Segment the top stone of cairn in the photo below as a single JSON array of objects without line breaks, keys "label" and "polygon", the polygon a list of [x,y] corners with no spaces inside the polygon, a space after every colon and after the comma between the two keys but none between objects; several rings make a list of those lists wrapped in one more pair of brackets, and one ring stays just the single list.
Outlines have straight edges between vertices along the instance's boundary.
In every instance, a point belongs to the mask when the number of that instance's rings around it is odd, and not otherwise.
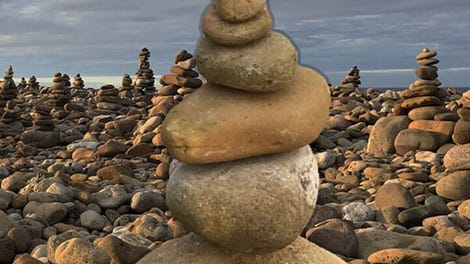
[{"label": "top stone of cairn", "polygon": [[266,4],[266,0],[213,0],[214,4],[218,14],[221,18],[227,21],[235,22],[239,22],[247,20],[257,15],[262,9]]}]

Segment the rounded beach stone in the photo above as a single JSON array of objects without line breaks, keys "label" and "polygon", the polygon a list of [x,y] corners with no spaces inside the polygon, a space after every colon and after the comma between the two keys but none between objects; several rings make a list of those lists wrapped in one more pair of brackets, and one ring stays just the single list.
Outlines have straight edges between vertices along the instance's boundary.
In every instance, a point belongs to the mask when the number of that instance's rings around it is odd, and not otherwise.
[{"label": "rounded beach stone", "polygon": [[[242,46],[231,47],[219,45],[211,41],[206,37],[202,38],[199,44],[199,48],[196,58],[196,62],[199,72],[207,79],[208,83],[212,83],[243,90],[255,92],[268,92],[278,90],[282,88],[286,89],[293,80],[298,61],[296,48],[288,38],[281,33],[277,32],[270,32],[266,37]],[[294,89],[297,87],[288,87]]]},{"label": "rounded beach stone", "polygon": [[243,45],[259,39],[267,35],[272,28],[273,22],[267,6],[256,16],[249,20],[241,23],[228,22],[222,19],[217,15],[215,7],[212,5],[207,9],[202,18],[201,25],[202,30],[210,40],[220,45],[233,46]]},{"label": "rounded beach stone", "polygon": [[467,219],[470,219],[470,199],[463,201],[458,207],[457,209],[459,214]]},{"label": "rounded beach stone", "polygon": [[357,252],[358,246],[358,240],[354,231],[354,226],[350,222],[338,219],[329,219],[316,225],[310,229],[306,233],[306,238],[310,241],[323,248],[333,253],[339,254],[343,256],[350,257],[355,257]]},{"label": "rounded beach stone", "polygon": [[443,255],[431,252],[417,250],[400,248],[392,248],[388,249],[385,249],[375,252],[368,257],[367,260],[370,264],[395,263],[418,263],[435,264],[439,264],[444,262],[444,257]]},{"label": "rounded beach stone", "polygon": [[193,233],[191,233],[183,237],[176,239],[172,239],[153,251],[137,262],[137,264],[172,263],[214,264],[238,264],[242,263],[259,264],[263,264],[268,263],[273,264],[294,263],[317,264],[345,264],[345,262],[335,255],[320,247],[304,239],[299,237],[292,243],[280,250],[270,253],[257,255],[251,254],[243,254],[216,247]]},{"label": "rounded beach stone", "polygon": [[173,108],[163,123],[161,131],[161,137],[170,154],[177,159],[189,163],[209,163],[234,160],[249,157],[292,150],[308,144],[315,140],[323,129],[327,119],[330,102],[328,85],[322,76],[313,70],[298,66],[295,76],[295,81],[291,85],[294,89],[283,89],[270,93],[253,94],[216,85],[206,84],[197,90],[189,97]]},{"label": "rounded beach stone", "polygon": [[469,134],[470,128],[470,121],[466,121],[461,119],[455,125],[454,132],[452,137],[453,141],[457,144],[466,144],[470,143],[470,132]]},{"label": "rounded beach stone", "polygon": [[60,141],[60,136],[59,132],[55,131],[45,131],[27,130],[21,134],[21,140],[22,140],[24,144],[28,144],[36,147],[43,148],[49,148],[57,145]]},{"label": "rounded beach stone", "polygon": [[438,54],[437,53],[436,51],[430,51],[430,50],[426,48],[416,56],[416,60],[417,60],[429,59],[434,57]]},{"label": "rounded beach stone", "polygon": [[96,246],[90,242],[84,239],[80,238],[72,238],[60,244],[57,248],[55,252],[55,259],[57,264],[74,264],[85,263],[104,264],[108,264],[111,260],[104,250]]},{"label": "rounded beach stone", "polygon": [[439,135],[435,133],[416,129],[406,129],[399,132],[396,138],[394,143],[397,154],[403,155],[409,151],[423,150],[436,151],[439,146],[438,144],[440,139]]},{"label": "rounded beach stone", "polygon": [[465,108],[465,107],[463,108],[459,108],[457,111],[458,116],[463,120],[468,121],[470,121],[470,108]]},{"label": "rounded beach stone", "polygon": [[470,188],[467,187],[470,186],[470,171],[456,171],[442,178],[437,182],[436,187],[436,193],[440,196],[452,200],[464,200],[470,198]]},{"label": "rounded beach stone", "polygon": [[424,120],[415,120],[409,124],[409,128],[412,129],[416,129],[435,133],[440,136],[439,137],[438,145],[441,146],[450,141],[452,137],[454,129],[455,123],[456,122],[450,121],[446,121]]},{"label": "rounded beach stone", "polygon": [[445,168],[449,171],[468,170],[470,170],[470,144],[465,144],[463,145],[459,145],[455,146],[449,150],[446,154],[443,159]]},{"label": "rounded beach stone", "polygon": [[401,96],[405,99],[422,96],[433,96],[437,94],[438,90],[437,86],[433,85],[421,85],[419,86],[414,86],[401,92]]},{"label": "rounded beach stone", "polygon": [[309,145],[296,150],[279,154],[268,155],[229,162],[204,165],[192,165],[176,161],[171,173],[167,188],[167,204],[174,216],[182,222],[184,226],[208,240],[218,245],[235,251],[253,254],[270,252],[281,249],[296,239],[312,215],[317,197],[319,180],[317,165]]},{"label": "rounded beach stone", "polygon": [[412,121],[406,116],[388,116],[390,117],[385,117],[378,120],[372,129],[369,139],[367,148],[367,152],[375,154],[388,153],[395,153],[395,149],[394,142],[396,137],[401,130],[407,129],[409,124]]},{"label": "rounded beach stone", "polygon": [[379,188],[375,197],[375,204],[378,209],[380,209],[388,206],[392,206],[399,209],[406,209],[414,207],[417,205],[415,200],[411,192],[406,188],[402,185],[397,183],[387,183]]},{"label": "rounded beach stone", "polygon": [[425,106],[423,107],[415,108],[411,110],[408,114],[408,117],[412,120],[434,120],[434,116],[439,113],[447,112],[446,108],[443,106]]},{"label": "rounded beach stone", "polygon": [[119,263],[128,264],[135,263],[144,256],[150,252],[148,248],[141,246],[133,245],[126,242],[113,235],[109,235],[101,239],[97,243],[96,241],[96,245],[101,248],[111,257],[114,262]]},{"label": "rounded beach stone", "polygon": [[262,9],[266,4],[266,0],[214,0],[213,2],[216,8],[218,14],[222,19],[233,22],[238,22],[247,20],[257,15]]},{"label": "rounded beach stone", "polygon": [[438,71],[436,67],[428,66],[422,66],[415,69],[415,74],[418,78],[428,80],[432,80],[437,78],[438,76],[437,71]]}]

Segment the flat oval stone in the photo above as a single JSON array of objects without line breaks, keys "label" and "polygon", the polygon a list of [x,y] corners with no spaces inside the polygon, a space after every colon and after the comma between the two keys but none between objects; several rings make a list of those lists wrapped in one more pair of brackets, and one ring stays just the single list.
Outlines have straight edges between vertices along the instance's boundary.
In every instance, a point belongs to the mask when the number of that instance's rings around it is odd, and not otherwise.
[{"label": "flat oval stone", "polygon": [[442,103],[440,99],[438,97],[434,96],[418,96],[420,97],[415,97],[406,99],[401,103],[401,107],[405,109],[412,109],[425,106],[430,106],[441,105]]},{"label": "flat oval stone", "polygon": [[415,120],[409,124],[409,128],[412,129],[417,129],[425,131],[432,132],[436,133],[439,137],[438,145],[441,146],[446,143],[450,140],[453,134],[455,123],[456,122],[450,121],[445,121],[425,120]]},{"label": "flat oval stone", "polygon": [[292,82],[297,64],[297,52],[294,46],[290,40],[282,34],[277,32],[272,32],[267,36],[257,41],[241,46],[231,47],[218,45],[207,38],[202,38],[199,44],[199,48],[196,58],[196,63],[201,74],[207,79],[208,83],[212,83],[243,90],[255,92],[270,92],[284,88]]},{"label": "flat oval stone", "polygon": [[445,168],[449,171],[468,170],[470,170],[470,144],[466,144],[464,145],[459,145],[455,146],[448,151],[445,155],[443,160]]},{"label": "flat oval stone", "polygon": [[222,19],[233,22],[238,22],[247,20],[257,15],[262,9],[266,4],[266,0],[214,0],[213,2],[216,8],[218,14]]},{"label": "flat oval stone", "polygon": [[233,46],[243,45],[259,39],[267,35],[272,28],[273,22],[267,6],[256,16],[249,20],[241,23],[228,22],[222,19],[217,15],[215,7],[212,4],[203,15],[201,24],[202,30],[210,40],[220,45]]},{"label": "flat oval stone", "polygon": [[233,251],[253,254],[270,252],[281,249],[291,243],[297,238],[312,215],[317,198],[319,182],[318,170],[315,158],[308,145],[293,151],[222,163],[202,165],[192,165],[180,162],[176,162],[172,167],[166,193],[168,206],[176,219],[180,220],[184,226],[213,243]]},{"label": "flat oval stone", "polygon": [[391,248],[389,249],[385,249],[375,252],[369,256],[367,260],[370,264],[389,263],[417,263],[438,264],[444,262],[444,257],[443,255],[431,252],[417,250],[400,248]]},{"label": "flat oval stone", "polygon": [[403,155],[409,151],[422,150],[436,151],[439,146],[438,144],[439,140],[439,135],[433,132],[430,132],[417,129],[406,129],[399,132],[396,138],[394,143],[397,154]]},{"label": "flat oval stone", "polygon": [[296,71],[294,82],[290,85],[296,89],[288,87],[272,93],[261,93],[255,94],[210,84],[205,84],[191,95],[173,108],[166,118],[161,129],[161,135],[164,144],[172,156],[184,162],[201,164],[233,160],[266,154],[283,152],[295,149],[310,143],[316,139],[325,126],[328,116],[330,101],[328,85],[323,77],[314,70],[299,66]]},{"label": "flat oval stone", "polygon": [[415,97],[424,96],[433,96],[438,94],[438,90],[437,86],[433,85],[422,85],[418,86],[414,86],[408,89],[401,92],[401,94],[402,98],[406,99]]},{"label": "flat oval stone", "polygon": [[424,50],[416,56],[416,60],[418,60],[429,59],[434,57],[438,54],[437,53],[436,51],[432,51],[425,49],[427,50]]},{"label": "flat oval stone", "polygon": [[456,171],[444,177],[437,182],[436,187],[436,193],[440,196],[452,200],[465,200],[470,198],[470,190],[468,187],[470,184],[470,171]]},{"label": "flat oval stone", "polygon": [[457,114],[458,114],[460,118],[466,121],[470,121],[470,108],[467,108],[463,107],[465,108],[460,108],[457,110]]},{"label": "flat oval stone", "polygon": [[408,117],[412,120],[434,120],[434,116],[439,113],[447,112],[447,109],[443,106],[424,106],[426,107],[421,107],[413,109],[408,113]]},{"label": "flat oval stone", "polygon": [[441,83],[438,79],[430,80],[426,80],[420,79],[415,81],[410,85],[409,89],[410,88],[411,89],[415,87],[426,85],[430,85],[435,86],[437,87],[441,85]]},{"label": "flat oval stone", "polygon": [[428,66],[433,65],[439,63],[439,60],[437,59],[431,58],[429,59],[425,59],[419,60],[417,61],[418,65],[423,66]]}]

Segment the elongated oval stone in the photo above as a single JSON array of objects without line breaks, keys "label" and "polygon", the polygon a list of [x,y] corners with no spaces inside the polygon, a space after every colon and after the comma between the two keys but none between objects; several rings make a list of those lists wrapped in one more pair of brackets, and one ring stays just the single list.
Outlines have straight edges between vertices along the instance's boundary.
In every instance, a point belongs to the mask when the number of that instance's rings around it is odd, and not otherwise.
[{"label": "elongated oval stone", "polygon": [[261,11],[263,7],[266,3],[266,0],[213,0],[214,4],[216,8],[218,14],[222,19],[233,22],[238,22],[247,20],[257,15]]},{"label": "elongated oval stone", "polygon": [[308,144],[315,140],[324,127],[328,116],[330,101],[328,85],[323,77],[314,70],[299,66],[296,71],[294,81],[284,89],[270,93],[251,93],[211,84],[204,85],[172,109],[162,125],[161,134],[163,142],[172,156],[181,161],[200,164],[234,160],[244,158],[266,154],[288,151]]}]

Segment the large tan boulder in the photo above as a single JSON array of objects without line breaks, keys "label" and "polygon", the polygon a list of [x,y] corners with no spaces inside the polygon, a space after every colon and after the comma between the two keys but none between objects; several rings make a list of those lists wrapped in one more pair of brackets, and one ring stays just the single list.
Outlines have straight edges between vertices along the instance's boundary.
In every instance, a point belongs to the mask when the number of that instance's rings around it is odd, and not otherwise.
[{"label": "large tan boulder", "polygon": [[192,165],[180,162],[172,165],[166,192],[167,204],[175,218],[182,222],[185,227],[215,244],[238,252],[251,253],[264,253],[278,250],[289,244],[297,238],[312,215],[317,198],[319,182],[318,170],[315,158],[309,146],[305,146],[290,152],[268,155],[222,163],[202,165]]},{"label": "large tan boulder", "polygon": [[390,116],[388,117],[384,117],[378,120],[372,129],[369,139],[367,148],[367,152],[379,155],[384,153],[389,154],[395,153],[395,148],[394,143],[395,139],[400,131],[408,128],[408,126],[411,121],[407,116]]},{"label": "large tan boulder", "polygon": [[213,0],[214,4],[216,8],[218,14],[222,19],[233,22],[239,22],[247,20],[257,15],[261,11],[263,7],[266,3],[266,0]]},{"label": "large tan boulder", "polygon": [[293,44],[286,36],[279,32],[271,32],[265,37],[253,42],[240,46],[223,46],[211,41],[207,37],[203,37],[198,46],[199,48],[196,55],[196,62],[199,72],[207,79],[208,83],[217,84],[233,88],[254,92],[268,92],[283,89],[296,89],[296,87],[289,86],[292,82],[298,61],[296,48]]},{"label": "large tan boulder", "polygon": [[299,66],[296,71],[295,79],[290,86],[275,92],[255,94],[210,84],[205,84],[182,102],[173,108],[162,125],[161,134],[164,143],[173,157],[184,162],[200,164],[234,160],[249,157],[292,150],[308,144],[318,137],[326,122],[330,105],[329,88],[324,78],[314,70]]},{"label": "large tan boulder", "polygon": [[278,264],[293,263],[316,264],[347,264],[335,255],[308,241],[299,237],[292,243],[281,250],[266,254],[260,255],[253,255],[238,253],[215,247],[211,244],[193,233],[186,235],[186,236],[168,241],[161,246],[145,256],[136,264],[172,263],[211,264]]}]

